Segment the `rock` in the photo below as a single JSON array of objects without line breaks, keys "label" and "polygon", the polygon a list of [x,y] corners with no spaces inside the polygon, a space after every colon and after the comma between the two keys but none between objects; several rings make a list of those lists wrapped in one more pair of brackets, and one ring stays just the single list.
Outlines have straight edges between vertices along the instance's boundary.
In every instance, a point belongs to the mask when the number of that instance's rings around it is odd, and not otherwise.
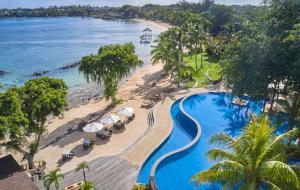
[{"label": "rock", "polygon": [[79,66],[80,62],[75,63],[71,64],[70,64],[63,66],[58,69],[62,70],[66,70]]},{"label": "rock", "polygon": [[35,72],[31,75],[37,77],[38,76],[42,76],[50,72],[51,71],[45,70],[46,71]]},{"label": "rock", "polygon": [[7,74],[7,72],[2,70],[0,70],[0,76],[2,76],[6,74]]}]

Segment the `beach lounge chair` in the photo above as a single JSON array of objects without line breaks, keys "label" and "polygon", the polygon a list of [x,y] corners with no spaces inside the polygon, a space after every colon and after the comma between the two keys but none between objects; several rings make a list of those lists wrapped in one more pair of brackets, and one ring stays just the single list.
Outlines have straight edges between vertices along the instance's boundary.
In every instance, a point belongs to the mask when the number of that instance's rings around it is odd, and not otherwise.
[{"label": "beach lounge chair", "polygon": [[83,141],[83,148],[86,149],[87,149],[91,147],[95,144],[95,141],[91,140],[85,138]]},{"label": "beach lounge chair", "polygon": [[128,117],[128,121],[132,121],[135,117],[135,114],[133,112],[132,116]]},{"label": "beach lounge chair", "polygon": [[112,131],[107,130],[103,130],[96,133],[96,135],[97,137],[102,139],[103,140],[109,139],[112,135]]},{"label": "beach lounge chair", "polygon": [[120,121],[118,122],[113,125],[114,129],[119,130],[120,130],[125,127],[125,123]]},{"label": "beach lounge chair", "polygon": [[62,160],[65,161],[71,159],[75,156],[75,153],[69,150],[64,150],[62,154]]}]

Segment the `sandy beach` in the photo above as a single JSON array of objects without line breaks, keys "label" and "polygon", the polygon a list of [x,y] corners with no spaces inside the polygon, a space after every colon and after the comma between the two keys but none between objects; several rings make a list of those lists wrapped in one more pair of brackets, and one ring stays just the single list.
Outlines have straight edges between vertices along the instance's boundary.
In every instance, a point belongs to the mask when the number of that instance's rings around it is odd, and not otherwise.
[{"label": "sandy beach", "polygon": [[[169,80],[162,75],[162,65],[158,64],[154,65],[150,64],[145,64],[147,65],[137,69],[120,87],[118,91],[117,97],[123,100],[123,103],[113,109],[109,107],[110,101],[99,99],[93,99],[83,105],[78,105],[64,112],[62,116],[50,119],[47,123],[47,134],[42,141],[40,150],[34,159],[39,160],[45,160],[47,163],[47,171],[59,167],[64,173],[74,168],[78,162],[89,161],[99,157],[111,155],[117,155],[128,149],[131,146],[140,138],[144,135],[148,128],[147,119],[148,109],[141,108],[142,105],[152,104],[153,105],[171,91],[173,91],[177,88]],[[130,123],[126,125],[125,130],[121,132],[114,133],[108,142],[101,142],[97,140],[96,144],[92,149],[85,151],[82,147],[83,138],[87,135],[80,131],[76,131],[63,137],[56,142],[52,142],[55,138],[56,140],[70,128],[76,129],[80,122],[84,121],[87,122],[98,121],[106,113],[113,112],[119,107],[123,107],[124,106],[129,106],[135,108],[136,119]],[[76,156],[71,161],[61,164],[61,158],[62,152],[67,149],[74,151]],[[158,26],[165,30],[171,27],[170,25],[163,23],[148,21],[140,19],[135,20],[139,22],[146,22],[152,25]]]}]

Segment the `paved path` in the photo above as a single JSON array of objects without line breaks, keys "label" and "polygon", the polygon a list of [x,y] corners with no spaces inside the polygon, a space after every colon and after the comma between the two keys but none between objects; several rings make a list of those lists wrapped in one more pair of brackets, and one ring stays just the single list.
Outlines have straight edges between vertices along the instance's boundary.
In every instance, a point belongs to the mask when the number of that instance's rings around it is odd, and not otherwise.
[{"label": "paved path", "polygon": [[[116,156],[109,156],[107,157],[102,157],[94,160],[88,163],[90,168],[90,170],[86,172],[87,181],[88,180],[93,182],[97,190],[131,190],[135,182],[138,171],[137,168],[127,161]],[[79,181],[83,181],[83,177],[82,172],[75,173],[73,169],[72,171],[66,173],[62,182],[60,186],[62,189],[68,185],[75,183]],[[40,189],[44,189],[41,182],[39,185]]]}]

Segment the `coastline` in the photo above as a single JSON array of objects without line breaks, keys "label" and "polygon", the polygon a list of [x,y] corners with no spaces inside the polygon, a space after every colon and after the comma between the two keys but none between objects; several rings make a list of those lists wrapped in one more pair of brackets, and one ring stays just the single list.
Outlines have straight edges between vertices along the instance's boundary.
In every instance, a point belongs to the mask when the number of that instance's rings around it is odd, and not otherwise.
[{"label": "coastline", "polygon": [[[95,83],[91,83],[88,88],[86,88],[74,89],[69,91],[68,100],[69,108],[67,109],[70,109],[84,105],[88,104],[91,102],[96,102],[102,100],[102,96],[103,90],[100,85]],[[157,21],[153,21],[139,18],[140,19],[131,19],[136,22],[140,22],[150,26],[154,26],[162,29],[162,31],[165,31],[173,27],[173,26],[167,23],[165,23]],[[119,85],[119,89],[125,85],[125,89],[126,87],[126,81],[130,80],[131,76],[136,74],[139,75],[139,72],[145,67],[151,63],[145,63],[142,67],[135,70],[127,77],[122,80]],[[155,68],[158,65],[154,65]],[[141,75],[137,78],[142,77]]]},{"label": "coastline", "polygon": [[161,21],[156,21],[148,20],[140,18],[135,18],[137,19],[131,19],[138,22],[141,22],[145,24],[153,25],[160,28],[165,31],[166,30],[171,29],[169,28],[175,27],[167,23],[159,22]]},{"label": "coastline", "polygon": [[[135,70],[125,79],[121,82],[118,90],[117,97],[123,100],[123,103],[116,107],[129,106],[134,108],[136,113],[136,117],[134,121],[126,126],[126,130],[124,132],[113,135],[108,144],[104,146],[97,146],[88,154],[82,153],[82,140],[84,136],[81,132],[77,131],[65,137],[59,142],[52,144],[50,143],[69,128],[75,129],[81,121],[94,122],[98,122],[100,117],[101,117],[108,112],[113,112],[115,110],[110,108],[111,101],[107,101],[100,97],[101,92],[97,92],[98,95],[71,107],[70,107],[59,117],[50,118],[47,122],[47,134],[43,140],[42,139],[40,150],[36,156],[36,159],[41,160],[46,160],[47,164],[47,169],[54,169],[58,166],[64,172],[71,170],[77,163],[84,161],[89,161],[101,157],[111,155],[117,155],[133,145],[140,137],[144,135],[148,128],[147,121],[148,109],[141,106],[150,102],[154,103],[158,100],[154,100],[159,94],[162,99],[168,94],[167,90],[177,90],[176,85],[172,84],[169,79],[162,75],[163,64],[157,64],[153,65],[149,63],[145,63],[145,65]],[[62,165],[57,161],[61,158],[61,153],[65,148],[77,151],[80,156],[75,158],[71,161]],[[95,87],[79,95],[85,98],[93,96],[90,92],[95,92],[101,88]],[[150,25],[155,24],[157,27],[158,25],[164,30],[166,30],[172,26],[151,21],[146,21]],[[135,20],[139,22],[145,22],[145,20]]]}]

